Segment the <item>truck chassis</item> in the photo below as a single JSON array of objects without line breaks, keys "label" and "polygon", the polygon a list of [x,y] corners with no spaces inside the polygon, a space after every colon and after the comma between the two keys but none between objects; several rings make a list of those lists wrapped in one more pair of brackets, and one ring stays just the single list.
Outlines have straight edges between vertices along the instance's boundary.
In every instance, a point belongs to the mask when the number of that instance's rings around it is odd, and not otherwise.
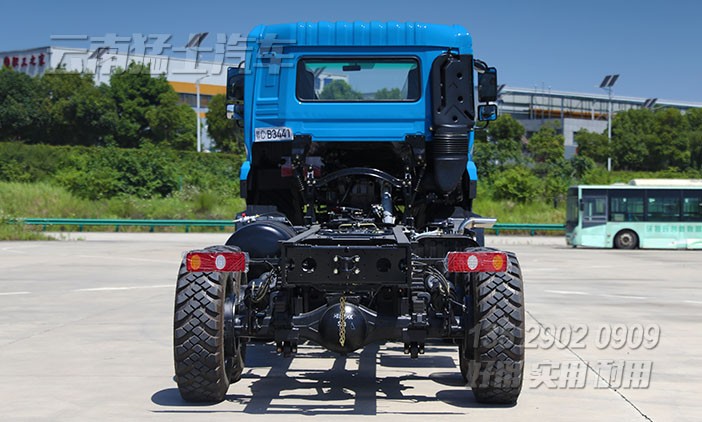
[{"label": "truck chassis", "polygon": [[[175,298],[174,351],[176,379],[181,396],[189,402],[217,402],[223,400],[230,384],[242,378],[248,342],[271,342],[284,359],[295,355],[299,344],[310,341],[336,353],[349,354],[371,343],[398,342],[410,358],[420,358],[429,342],[438,341],[456,344],[460,371],[478,402],[508,404],[517,401],[522,385],[525,329],[523,286],[519,262],[513,253],[483,247],[482,230],[495,222],[472,213],[472,202],[476,195],[477,173],[471,156],[476,121],[489,122],[497,117],[497,70],[474,58],[470,36],[463,27],[425,24],[320,22],[261,26],[252,31],[249,57],[254,62],[229,70],[227,86],[231,117],[243,121],[248,158],[241,169],[241,195],[247,200],[247,211],[237,219],[237,229],[224,245],[186,252],[180,267]],[[394,90],[380,89],[375,94],[394,92],[395,98],[379,98],[367,89],[355,97],[322,98],[321,83],[348,86],[358,73],[392,71]],[[278,48],[268,43],[277,37],[297,37],[295,45]],[[474,99],[474,69],[478,74],[478,108]],[[284,56],[294,59],[296,66],[277,66]]]},{"label": "truck chassis", "polygon": [[[285,357],[293,356],[302,342],[310,341],[337,353],[346,354],[372,343],[395,342],[403,344],[405,353],[416,359],[424,353],[425,343],[433,341],[448,341],[458,346],[460,370],[478,401],[486,403],[514,403],[521,389],[524,354],[524,323],[523,288],[520,267],[514,254],[481,247],[471,236],[438,232],[422,236],[401,225],[381,229],[367,224],[330,229],[317,224],[298,228],[295,235],[281,242],[280,256],[273,258],[251,258],[235,245],[245,232],[280,226],[280,221],[264,219],[249,223],[230,239],[230,245],[189,252],[181,266],[176,296],[174,341],[177,380],[182,396],[189,401],[217,402],[223,399],[229,384],[239,380],[243,371],[246,344],[250,342],[273,342],[278,353]],[[222,256],[229,260],[244,256],[248,270],[223,272],[211,267],[197,272],[188,262],[196,256],[214,263]]]}]

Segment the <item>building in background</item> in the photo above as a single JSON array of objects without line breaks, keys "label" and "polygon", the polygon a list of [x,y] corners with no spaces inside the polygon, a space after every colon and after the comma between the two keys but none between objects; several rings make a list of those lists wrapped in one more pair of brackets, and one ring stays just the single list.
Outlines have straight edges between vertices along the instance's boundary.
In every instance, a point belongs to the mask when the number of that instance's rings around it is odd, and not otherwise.
[{"label": "building in background", "polygon": [[[499,91],[498,102],[500,113],[511,115],[524,126],[528,137],[539,129],[544,123],[556,123],[565,139],[565,153],[567,159],[576,154],[577,146],[574,140],[574,134],[580,130],[585,129],[591,132],[606,133],[609,107],[609,95],[604,95],[556,91],[541,89],[532,89],[514,88],[505,86]],[[612,110],[613,114],[631,109],[667,107],[676,108],[682,111],[692,108],[702,108],[702,103],[698,103],[630,97],[612,96]]]}]

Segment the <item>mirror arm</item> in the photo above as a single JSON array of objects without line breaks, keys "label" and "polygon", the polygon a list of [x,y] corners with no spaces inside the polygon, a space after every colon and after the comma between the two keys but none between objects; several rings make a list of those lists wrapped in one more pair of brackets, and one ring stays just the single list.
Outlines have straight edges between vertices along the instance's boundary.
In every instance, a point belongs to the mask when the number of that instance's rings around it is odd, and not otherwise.
[{"label": "mirror arm", "polygon": [[486,130],[488,127],[490,123],[490,121],[484,121],[485,124],[482,126],[478,126],[477,123],[477,121],[473,128],[474,131],[479,131]]},{"label": "mirror arm", "polygon": [[487,63],[481,60],[473,58],[474,65],[474,69],[479,73],[483,73],[487,71],[488,67]]}]

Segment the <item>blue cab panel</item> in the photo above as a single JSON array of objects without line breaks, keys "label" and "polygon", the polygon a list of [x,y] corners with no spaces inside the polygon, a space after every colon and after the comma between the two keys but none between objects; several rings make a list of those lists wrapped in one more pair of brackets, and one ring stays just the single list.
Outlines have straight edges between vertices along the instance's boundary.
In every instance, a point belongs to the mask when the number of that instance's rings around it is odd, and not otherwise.
[{"label": "blue cab panel", "polygon": [[[325,22],[313,23],[302,22],[295,24],[282,24],[256,27],[250,34],[249,40],[255,40],[247,56],[246,98],[254,98],[253,102],[247,103],[245,112],[246,126],[245,140],[248,145],[254,141],[254,129],[264,127],[289,127],[296,134],[309,134],[316,141],[403,141],[406,134],[424,134],[429,136],[428,109],[429,105],[428,80],[430,67],[435,57],[450,48],[461,54],[472,54],[471,37],[464,27],[413,23],[383,22]],[[420,65],[422,95],[418,101],[409,103],[351,103],[301,102],[295,95],[297,61],[306,56],[350,56],[369,57],[408,56],[417,58]]]},{"label": "blue cab panel", "polygon": [[[256,26],[249,35],[245,69],[246,73],[244,115],[244,139],[250,155],[252,150],[252,143],[257,142],[255,134],[257,129],[274,128],[289,128],[293,135],[310,135],[314,142],[401,142],[409,135],[423,135],[427,141],[432,141],[431,120],[431,93],[429,79],[432,64],[437,57],[448,50],[461,55],[472,55],[472,37],[464,27],[413,22],[304,22]],[[298,65],[301,60],[315,57],[336,58],[355,57],[367,59],[378,58],[407,58],[417,60],[420,97],[413,101],[391,102],[339,102],[305,101],[295,96],[298,82]],[[469,161],[468,171],[473,178],[475,166]],[[248,168],[241,173],[242,181],[247,177]]]}]

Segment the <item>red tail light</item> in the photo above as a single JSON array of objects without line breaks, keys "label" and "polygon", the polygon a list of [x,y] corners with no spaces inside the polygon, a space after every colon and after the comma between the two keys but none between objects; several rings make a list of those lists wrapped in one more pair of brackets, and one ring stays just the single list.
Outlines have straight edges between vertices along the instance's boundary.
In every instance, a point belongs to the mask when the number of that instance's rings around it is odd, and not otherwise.
[{"label": "red tail light", "polygon": [[446,259],[446,265],[448,272],[456,273],[479,272],[504,272],[507,268],[507,255],[503,252],[448,252]]},{"label": "red tail light", "polygon": [[246,272],[248,269],[248,255],[244,252],[217,252],[193,251],[186,254],[186,267],[189,272]]}]

